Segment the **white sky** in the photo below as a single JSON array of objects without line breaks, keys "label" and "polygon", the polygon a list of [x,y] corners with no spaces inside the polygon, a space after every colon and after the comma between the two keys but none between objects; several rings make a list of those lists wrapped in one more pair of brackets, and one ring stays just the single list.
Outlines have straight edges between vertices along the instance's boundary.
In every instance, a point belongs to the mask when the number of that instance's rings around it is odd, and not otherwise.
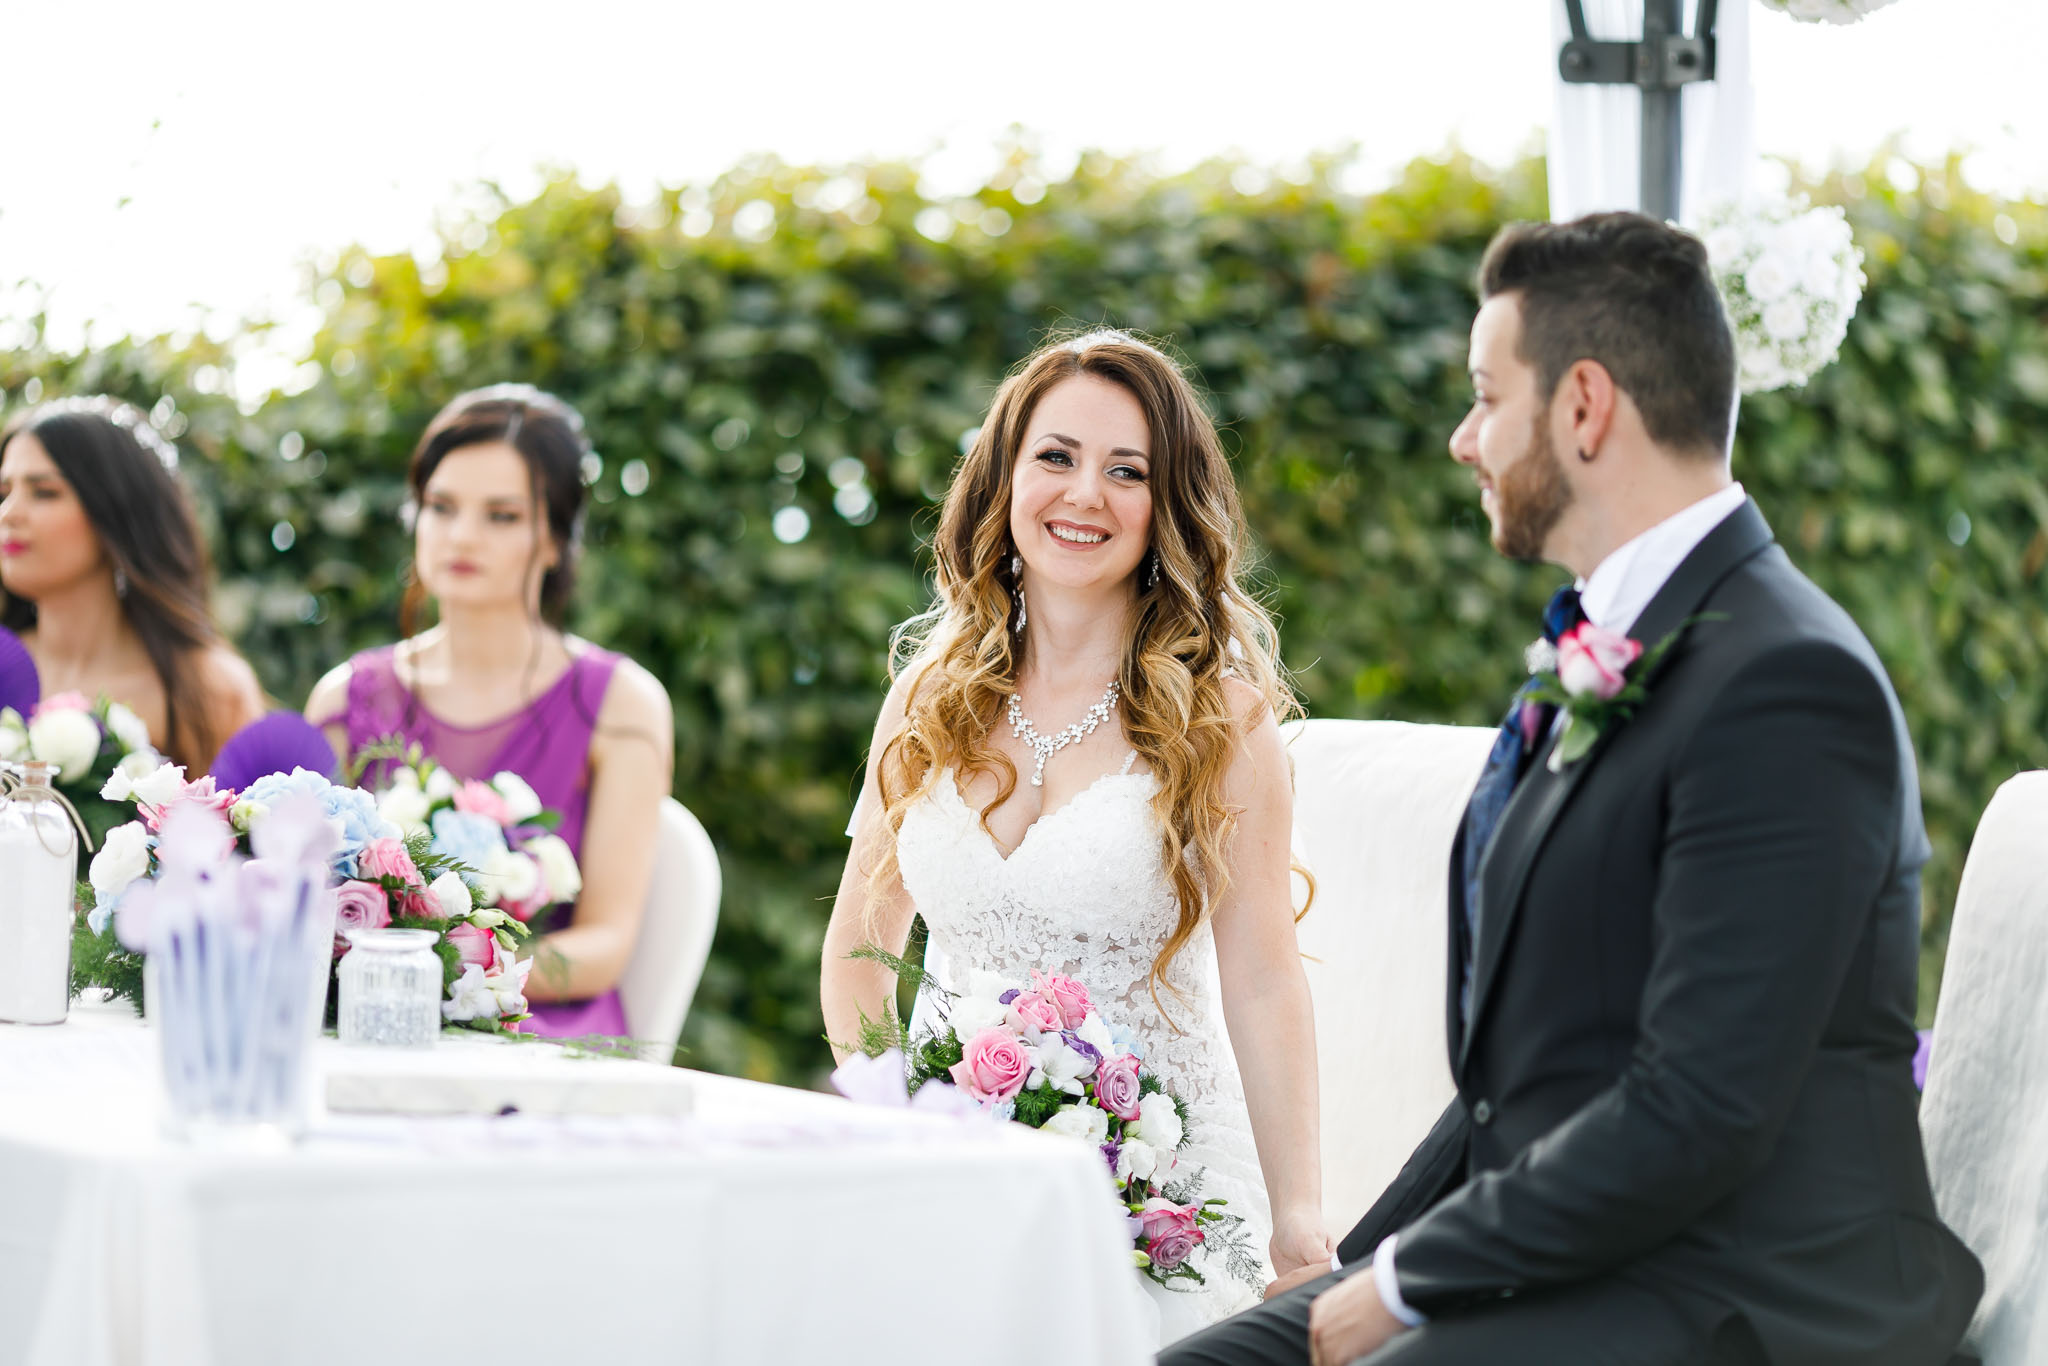
[{"label": "white sky", "polygon": [[[238,316],[300,313],[301,262],[352,241],[386,252],[412,247],[482,177],[528,191],[542,166],[574,167],[589,183],[617,178],[631,195],[714,175],[754,150],[801,162],[932,154],[926,173],[946,190],[975,186],[1005,128],[1022,123],[1056,160],[1085,147],[1152,154],[1168,169],[1234,150],[1271,164],[1354,143],[1360,152],[1352,183],[1367,189],[1404,161],[1452,142],[1496,161],[1537,145],[1556,61],[1545,0],[1103,0],[992,4],[970,0],[726,0],[583,0],[574,4],[405,0],[17,4],[0,6],[7,130],[0,138],[0,288],[25,278],[48,290],[57,339],[74,341],[88,319],[100,334],[226,327]],[[1758,150],[1814,164],[1863,159],[1892,133],[1918,157],[1972,148],[1971,178],[2003,193],[2048,199],[2048,104],[2038,78],[2048,47],[2048,0],[1902,0],[1854,28],[1799,25],[1771,13],[1751,16]]]}]

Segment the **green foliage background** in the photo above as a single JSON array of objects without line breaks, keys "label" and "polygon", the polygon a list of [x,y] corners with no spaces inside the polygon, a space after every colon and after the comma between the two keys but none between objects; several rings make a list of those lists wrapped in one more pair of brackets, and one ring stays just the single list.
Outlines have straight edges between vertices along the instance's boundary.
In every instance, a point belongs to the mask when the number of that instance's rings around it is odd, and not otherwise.
[{"label": "green foliage background", "polygon": [[[1292,665],[1313,714],[1490,724],[1518,676],[1520,647],[1558,572],[1506,565],[1488,547],[1470,479],[1444,452],[1468,396],[1463,370],[1476,258],[1498,224],[1544,212],[1540,163],[1490,170],[1456,158],[1417,163],[1385,193],[1347,197],[1325,175],[1240,194],[1225,163],[1167,179],[1097,154],[1049,186],[1023,151],[977,195],[932,205],[902,164],[805,169],[763,161],[641,206],[567,180],[450,229],[439,261],[347,251],[313,285],[325,320],[298,391],[239,408],[222,395],[230,346],[157,338],[56,355],[35,340],[0,355],[6,397],[110,390],[144,404],[180,434],[222,571],[221,615],[278,699],[297,705],[322,671],[355,649],[392,638],[408,543],[398,518],[406,451],[432,411],[461,389],[506,378],[533,381],[581,407],[601,453],[575,627],[643,661],[671,689],[678,741],[676,789],[718,840],[727,876],[720,928],[684,1041],[694,1064],[768,1079],[808,1081],[822,1068],[816,958],[893,624],[925,604],[923,544],[951,467],[1004,371],[1051,331],[1110,321],[1165,338],[1196,367],[1225,423]],[[1736,465],[1797,562],[1856,615],[1893,672],[1919,744],[1935,860],[1928,872],[1924,1018],[1969,833],[1994,788],[2017,769],[2048,765],[2048,213],[1975,196],[1952,165],[1927,169],[1911,194],[1874,175],[1838,177],[1812,188],[1850,211],[1871,281],[1842,360],[1804,390],[1745,402]],[[792,507],[808,516],[808,535],[787,544],[770,529]]]}]

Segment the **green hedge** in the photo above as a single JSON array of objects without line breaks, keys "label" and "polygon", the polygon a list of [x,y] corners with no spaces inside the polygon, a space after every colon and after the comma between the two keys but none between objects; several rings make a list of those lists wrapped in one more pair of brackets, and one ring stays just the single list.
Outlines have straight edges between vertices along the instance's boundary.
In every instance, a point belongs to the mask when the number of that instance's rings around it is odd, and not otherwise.
[{"label": "green hedge", "polygon": [[[222,348],[160,339],[54,356],[38,345],[0,355],[0,384],[17,403],[32,376],[46,393],[104,388],[176,409],[223,569],[222,614],[278,698],[297,704],[320,672],[353,649],[391,638],[407,541],[397,521],[405,453],[429,414],[461,388],[514,377],[557,391],[583,409],[602,455],[575,626],[646,663],[669,687],[677,709],[677,794],[706,821],[726,861],[719,937],[684,1040],[698,1066],[803,1081],[821,1067],[815,957],[846,843],[841,835],[881,684],[887,630],[925,602],[923,544],[950,467],[1005,369],[1051,330],[1107,321],[1167,337],[1197,368],[1227,426],[1291,663],[1314,714],[1490,724],[1517,678],[1520,648],[1557,572],[1506,565],[1489,549],[1470,479],[1444,452],[1467,397],[1463,361],[1477,255],[1500,222],[1542,212],[1541,169],[1418,161],[1394,188],[1361,201],[1318,179],[1242,196],[1221,163],[1170,179],[1097,155],[1048,188],[1022,153],[974,197],[933,206],[900,164],[812,170],[761,162],[644,207],[565,181],[451,232],[439,262],[345,252],[316,287],[325,317],[303,390],[240,412],[221,395]],[[1805,390],[1745,403],[1737,468],[1797,561],[1861,621],[1893,672],[1919,743],[1935,858],[1927,879],[1929,985],[1971,829],[1994,788],[2015,770],[2048,764],[2048,435],[2048,228],[2039,209],[1993,205],[1967,191],[1954,166],[1928,170],[1917,195],[1857,176],[1815,187],[1850,210],[1872,279],[1843,360]]]}]

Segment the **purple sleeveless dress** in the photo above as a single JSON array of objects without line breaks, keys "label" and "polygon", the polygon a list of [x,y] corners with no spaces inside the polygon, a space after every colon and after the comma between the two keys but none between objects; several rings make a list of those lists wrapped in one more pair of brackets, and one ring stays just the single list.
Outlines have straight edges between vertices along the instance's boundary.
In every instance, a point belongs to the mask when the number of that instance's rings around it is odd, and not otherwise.
[{"label": "purple sleeveless dress", "polygon": [[[373,740],[395,735],[420,744],[427,755],[460,778],[486,780],[499,771],[515,772],[531,786],[544,806],[562,813],[558,834],[578,856],[588,802],[590,738],[612,674],[621,656],[586,646],[562,677],[529,705],[512,715],[480,727],[453,726],[430,713],[398,678],[391,645],[352,656],[345,719],[349,754]],[[586,1001],[532,1004],[532,1018],[521,1027],[528,1032],[556,1037],[627,1036],[627,1028],[618,991],[612,990]]]}]

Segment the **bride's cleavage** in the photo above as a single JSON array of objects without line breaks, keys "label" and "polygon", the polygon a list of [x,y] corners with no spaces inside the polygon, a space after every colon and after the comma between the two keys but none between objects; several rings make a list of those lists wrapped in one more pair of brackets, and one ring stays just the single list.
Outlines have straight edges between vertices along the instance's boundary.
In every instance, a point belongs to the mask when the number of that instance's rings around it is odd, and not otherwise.
[{"label": "bride's cleavage", "polygon": [[1008,863],[1020,852],[1039,828],[1065,814],[1068,810],[1091,796],[1114,780],[1149,777],[1149,772],[1132,772],[1127,761],[1125,768],[1106,771],[1054,808],[1048,809],[1042,806],[1038,814],[1019,833],[1014,843],[1007,844],[982,820],[980,807],[969,801],[956,775],[949,770],[946,776],[955,800],[975,818],[973,824],[982,834],[1001,862]]}]

